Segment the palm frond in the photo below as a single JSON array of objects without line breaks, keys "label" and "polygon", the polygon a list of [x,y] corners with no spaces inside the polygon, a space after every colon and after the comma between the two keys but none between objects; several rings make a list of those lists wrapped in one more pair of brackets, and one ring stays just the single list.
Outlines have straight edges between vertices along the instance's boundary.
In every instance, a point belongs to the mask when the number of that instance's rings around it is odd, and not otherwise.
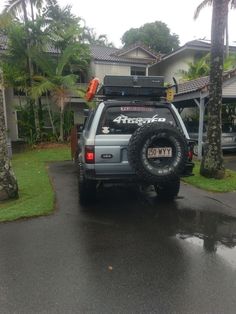
[{"label": "palm frond", "polygon": [[31,96],[32,97],[36,99],[38,97],[39,97],[48,92],[54,90],[55,86],[55,84],[46,78],[42,76],[35,76],[34,79],[33,85],[30,92]]},{"label": "palm frond", "polygon": [[23,0],[9,0],[5,6],[3,12],[5,12],[11,14],[13,16],[15,16],[20,13],[22,6],[22,1],[25,1]]},{"label": "palm frond", "polygon": [[63,76],[61,77],[61,81],[62,85],[66,87],[67,88],[71,89],[76,84],[76,80],[78,76],[73,74],[68,74],[70,75]]},{"label": "palm frond", "polygon": [[69,62],[72,58],[74,56],[78,55],[79,51],[80,48],[78,43],[75,43],[68,45],[59,57],[57,69],[57,75],[61,75],[65,67]]},{"label": "palm frond", "polygon": [[45,53],[38,51],[37,47],[36,49],[31,49],[31,57],[32,59],[42,72],[46,74],[47,76],[51,76],[55,74],[56,64],[55,60],[47,54],[46,56]]},{"label": "palm frond", "polygon": [[203,9],[207,6],[213,5],[212,4],[213,0],[204,0],[199,4],[194,13],[194,19],[197,19],[199,15],[202,10]]},{"label": "palm frond", "polygon": [[235,9],[236,7],[236,0],[231,0],[231,4],[230,2],[231,6],[231,9]]}]

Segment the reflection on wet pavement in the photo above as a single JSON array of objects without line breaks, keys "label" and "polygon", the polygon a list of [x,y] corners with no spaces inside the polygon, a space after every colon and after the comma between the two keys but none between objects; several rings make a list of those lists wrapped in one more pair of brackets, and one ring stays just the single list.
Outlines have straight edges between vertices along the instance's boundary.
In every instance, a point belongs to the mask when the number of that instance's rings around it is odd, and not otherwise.
[{"label": "reflection on wet pavement", "polygon": [[[186,197],[181,196],[174,202],[160,202],[151,189],[142,193],[134,189],[126,188],[128,189],[111,187],[110,189],[101,192],[95,206],[94,211],[87,211],[89,221],[101,224],[120,225],[122,224],[122,228],[132,226],[143,228],[154,234],[160,234],[165,237],[173,237],[180,241],[185,241],[193,246],[202,247],[204,253],[214,253],[224,258],[236,269],[236,218],[225,215],[218,212],[203,210],[196,210],[190,206],[186,207]],[[216,199],[208,197],[212,202],[221,203]]]},{"label": "reflection on wet pavement", "polygon": [[176,235],[177,238],[184,240],[193,245],[200,246],[207,252],[217,252],[217,256],[218,255],[226,259],[231,265],[236,268],[236,219],[234,218],[216,213],[203,212],[197,211],[188,212],[184,211],[178,211],[178,227],[179,231]]}]

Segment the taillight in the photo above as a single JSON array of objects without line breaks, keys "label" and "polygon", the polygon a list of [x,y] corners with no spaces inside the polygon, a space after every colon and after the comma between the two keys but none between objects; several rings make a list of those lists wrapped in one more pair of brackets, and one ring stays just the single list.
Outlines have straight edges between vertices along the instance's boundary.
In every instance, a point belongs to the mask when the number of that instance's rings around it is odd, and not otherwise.
[{"label": "taillight", "polygon": [[195,143],[191,141],[189,141],[188,148],[188,160],[191,161],[192,161],[193,157],[193,153],[194,145]]},{"label": "taillight", "polygon": [[190,150],[188,152],[188,157],[189,161],[192,161],[193,157],[193,152],[194,151]]},{"label": "taillight", "polygon": [[89,164],[94,164],[95,160],[95,157],[94,146],[85,146],[85,162]]}]

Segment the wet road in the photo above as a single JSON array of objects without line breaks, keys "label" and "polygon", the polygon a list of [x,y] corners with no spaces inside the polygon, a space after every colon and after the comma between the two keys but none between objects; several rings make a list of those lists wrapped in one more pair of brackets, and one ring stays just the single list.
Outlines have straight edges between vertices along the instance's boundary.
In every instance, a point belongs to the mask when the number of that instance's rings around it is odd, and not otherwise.
[{"label": "wet road", "polygon": [[0,225],[0,313],[7,313],[182,313],[236,313],[236,193],[222,194],[207,193],[184,184],[181,186],[180,197],[173,203],[158,202],[153,191],[140,192],[130,188],[109,188],[101,191],[96,205],[86,210],[79,209],[77,194],[77,183],[73,165],[70,162],[51,164],[50,169],[57,195],[57,207],[55,215]]}]

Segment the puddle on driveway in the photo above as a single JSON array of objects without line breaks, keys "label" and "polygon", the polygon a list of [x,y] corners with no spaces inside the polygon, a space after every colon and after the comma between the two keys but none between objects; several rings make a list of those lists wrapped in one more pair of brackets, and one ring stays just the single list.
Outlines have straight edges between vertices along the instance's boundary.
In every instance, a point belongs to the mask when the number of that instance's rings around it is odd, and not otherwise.
[{"label": "puddle on driveway", "polygon": [[178,239],[183,240],[195,246],[202,247],[204,251],[210,253],[214,253],[223,258],[232,266],[236,269],[236,218],[231,217],[212,212],[208,212],[180,210],[177,215],[178,219],[176,237]]},{"label": "puddle on driveway", "polygon": [[[147,236],[147,229],[150,241],[158,241],[162,242],[164,238],[173,238],[189,243],[193,247],[201,247],[206,254],[214,254],[221,257],[234,268],[236,268],[236,218],[212,211],[217,200],[211,198],[206,207],[205,200],[199,200],[198,206],[202,209],[197,210],[190,204],[186,208],[186,203],[183,197],[178,199],[174,202],[164,202],[158,201],[154,193],[151,191],[145,194],[127,189],[115,188],[113,187],[103,192],[92,210],[83,215],[83,222],[92,224],[93,231],[96,226],[102,225],[103,230],[98,229],[100,233],[106,232],[105,226],[110,229],[113,235],[114,230],[121,230],[122,234],[126,232],[132,237],[142,238]],[[222,211],[225,209],[222,205]],[[210,212],[205,208],[209,208]]]}]

